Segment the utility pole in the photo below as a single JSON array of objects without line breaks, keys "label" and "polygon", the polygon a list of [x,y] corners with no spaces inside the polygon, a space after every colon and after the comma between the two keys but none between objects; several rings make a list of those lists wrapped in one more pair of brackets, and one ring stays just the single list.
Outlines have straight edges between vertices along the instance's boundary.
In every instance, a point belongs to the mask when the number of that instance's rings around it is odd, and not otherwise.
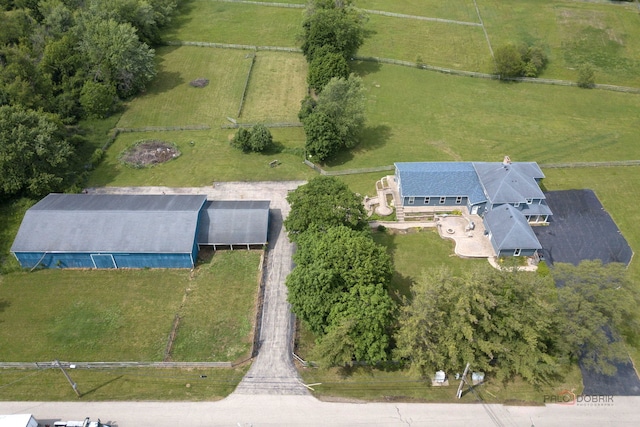
[{"label": "utility pole", "polygon": [[55,363],[56,364],[58,368],[59,367],[66,378],[72,387],[72,388],[78,397],[81,397],[81,393],[79,391],[77,387],[77,385],[71,378],[64,368],[56,358]]},{"label": "utility pole", "polygon": [[467,364],[462,375],[461,379],[456,395],[457,398],[460,399],[462,395],[462,389],[464,384],[467,383],[466,378],[467,375],[470,367],[470,363],[467,363]]}]

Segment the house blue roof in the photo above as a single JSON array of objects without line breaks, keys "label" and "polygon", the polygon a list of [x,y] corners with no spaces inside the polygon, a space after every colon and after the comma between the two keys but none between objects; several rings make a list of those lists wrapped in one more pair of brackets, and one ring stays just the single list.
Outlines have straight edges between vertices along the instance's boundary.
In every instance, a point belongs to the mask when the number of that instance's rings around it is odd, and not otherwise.
[{"label": "house blue roof", "polygon": [[537,163],[533,162],[500,163],[496,162],[475,162],[472,163],[487,198],[492,204],[515,203],[526,203],[526,199],[546,199],[536,180],[545,178]]},{"label": "house blue roof", "polygon": [[468,197],[471,204],[480,203],[486,201],[478,176],[471,162],[401,162],[395,164],[396,170],[400,180],[399,187],[402,197],[425,197],[464,196]]},{"label": "house blue roof", "polygon": [[27,211],[11,248],[11,252],[119,252],[142,253],[192,253],[200,211],[206,200],[206,195],[98,195],[76,194],[50,194]]},{"label": "house blue roof", "polygon": [[493,242],[497,251],[505,250],[526,249],[543,249],[526,219],[518,209],[508,204],[504,204],[486,213],[484,220],[485,226],[491,233]]}]

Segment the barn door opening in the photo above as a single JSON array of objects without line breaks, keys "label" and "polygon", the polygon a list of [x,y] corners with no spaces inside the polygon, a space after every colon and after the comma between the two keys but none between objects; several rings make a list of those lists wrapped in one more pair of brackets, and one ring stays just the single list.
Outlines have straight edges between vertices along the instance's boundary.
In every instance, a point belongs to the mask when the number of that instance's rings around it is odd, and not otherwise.
[{"label": "barn door opening", "polygon": [[90,254],[91,258],[94,264],[95,268],[107,269],[112,268],[117,268],[114,258],[111,254]]}]

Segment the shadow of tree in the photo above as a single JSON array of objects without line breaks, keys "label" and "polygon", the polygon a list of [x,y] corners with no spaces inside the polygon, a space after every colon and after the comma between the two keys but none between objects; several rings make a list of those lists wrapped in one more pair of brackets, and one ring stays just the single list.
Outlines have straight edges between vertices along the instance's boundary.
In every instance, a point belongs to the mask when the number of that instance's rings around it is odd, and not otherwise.
[{"label": "shadow of tree", "polygon": [[94,393],[98,390],[104,387],[121,379],[125,376],[123,375],[119,375],[101,384],[99,384],[95,387],[81,394],[81,398],[82,397],[93,394]]},{"label": "shadow of tree", "polygon": [[351,71],[363,78],[370,74],[374,74],[380,71],[382,65],[378,62],[370,61],[355,60],[350,63]]}]

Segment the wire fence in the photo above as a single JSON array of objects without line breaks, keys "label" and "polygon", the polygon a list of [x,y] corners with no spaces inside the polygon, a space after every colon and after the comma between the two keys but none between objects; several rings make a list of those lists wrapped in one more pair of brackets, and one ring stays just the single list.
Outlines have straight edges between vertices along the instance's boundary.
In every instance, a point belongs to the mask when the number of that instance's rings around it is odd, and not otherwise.
[{"label": "wire fence", "polygon": [[358,9],[368,14],[378,15],[397,18],[418,20],[451,24],[469,26],[482,26],[481,23],[438,18],[405,14],[376,10],[362,9]]},{"label": "wire fence", "polygon": [[192,125],[170,126],[151,126],[136,128],[114,128],[119,133],[149,132],[175,131],[194,130],[209,130],[211,126],[202,124],[200,125]]},{"label": "wire fence", "polygon": [[640,166],[640,160],[627,160],[623,161],[613,161],[591,162],[579,162],[563,163],[541,164],[540,165],[541,168],[576,168],[599,167],[608,167],[631,166]]}]

